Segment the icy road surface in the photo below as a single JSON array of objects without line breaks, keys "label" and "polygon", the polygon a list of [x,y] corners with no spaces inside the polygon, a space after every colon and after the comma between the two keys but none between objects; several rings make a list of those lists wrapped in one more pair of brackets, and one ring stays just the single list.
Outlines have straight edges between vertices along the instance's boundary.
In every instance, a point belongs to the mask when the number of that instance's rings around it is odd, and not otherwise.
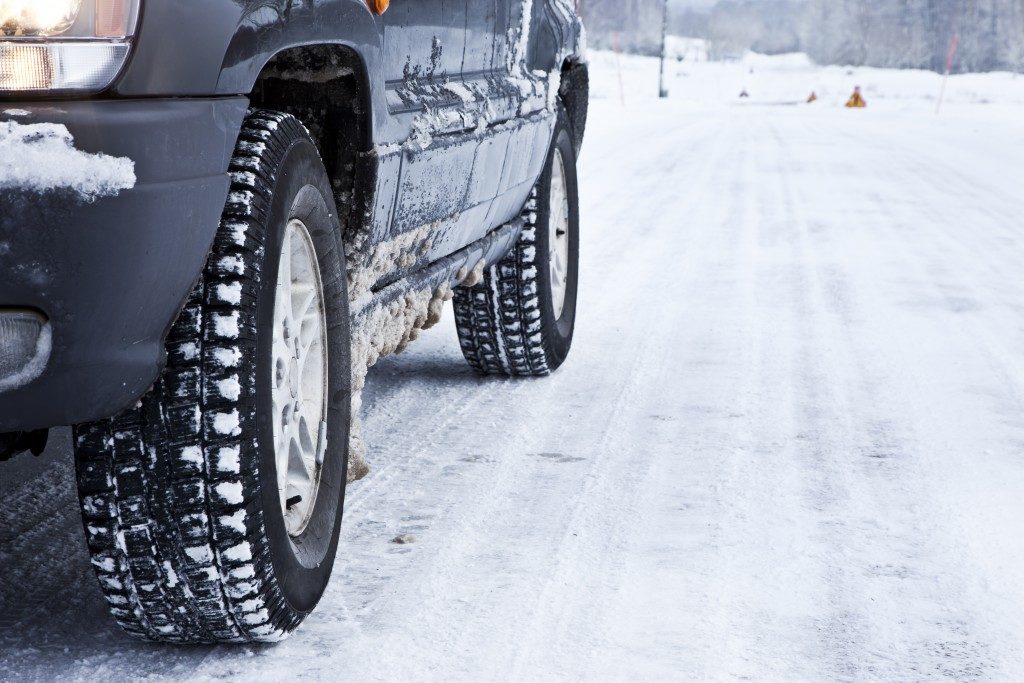
[{"label": "icy road surface", "polygon": [[[120,679],[540,680],[551,679],[1020,680],[1024,675],[1024,199],[1020,183],[1024,160],[1023,106],[956,103],[936,118],[933,102],[887,99],[864,82],[870,108],[850,113],[835,104],[780,106],[753,84],[750,104],[684,102],[688,84],[733,93],[746,70],[673,72],[673,99],[663,103],[638,94],[655,82],[651,63],[628,62],[624,108],[611,59],[599,55],[593,118],[582,166],[584,248],[582,296],[574,355],[558,376],[542,381],[479,380],[463,364],[450,321],[371,372],[366,403],[372,474],[351,488],[335,579],[318,610],[292,639],[276,647],[174,649],[134,643],[117,632],[95,587],[79,529],[64,431],[43,459],[24,458],[0,471],[0,679]],[[830,96],[840,99],[853,78],[836,71]],[[412,545],[391,544],[400,533],[416,536]],[[902,74],[892,82],[934,77]]]}]

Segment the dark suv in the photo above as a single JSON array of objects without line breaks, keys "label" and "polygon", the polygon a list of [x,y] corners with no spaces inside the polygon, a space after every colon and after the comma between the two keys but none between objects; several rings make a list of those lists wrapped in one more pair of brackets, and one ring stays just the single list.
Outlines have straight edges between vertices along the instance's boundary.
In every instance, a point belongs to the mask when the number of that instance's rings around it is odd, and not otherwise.
[{"label": "dark suv", "polygon": [[358,426],[359,398],[366,371],[380,356],[402,350],[453,298],[462,350],[473,367],[485,374],[540,376],[557,369],[569,353],[576,310],[578,223],[575,163],[586,123],[588,87],[582,28],[570,0],[265,0],[263,0],[8,0],[0,3],[0,459],[44,448],[49,427],[73,425],[78,484],[89,550],[110,609],[125,631],[146,639],[179,642],[272,641],[288,635],[317,604],[335,559],[346,481],[366,474]]}]

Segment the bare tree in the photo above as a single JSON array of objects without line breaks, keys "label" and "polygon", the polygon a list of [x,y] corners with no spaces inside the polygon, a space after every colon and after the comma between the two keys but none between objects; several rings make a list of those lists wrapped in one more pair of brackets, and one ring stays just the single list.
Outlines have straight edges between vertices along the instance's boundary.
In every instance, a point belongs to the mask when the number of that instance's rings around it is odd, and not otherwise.
[{"label": "bare tree", "polygon": [[584,11],[584,20],[587,27],[591,46],[601,49],[612,48],[615,35],[618,35],[620,47],[625,51],[643,54],[655,55],[660,52],[663,0],[586,0]]},{"label": "bare tree", "polygon": [[943,70],[952,36],[959,36],[960,50],[954,69],[958,71],[1024,70],[1024,0],[723,0],[710,13],[707,34],[714,42],[713,51],[720,54],[751,49],[767,53],[798,49],[806,52],[819,63],[861,65]]}]

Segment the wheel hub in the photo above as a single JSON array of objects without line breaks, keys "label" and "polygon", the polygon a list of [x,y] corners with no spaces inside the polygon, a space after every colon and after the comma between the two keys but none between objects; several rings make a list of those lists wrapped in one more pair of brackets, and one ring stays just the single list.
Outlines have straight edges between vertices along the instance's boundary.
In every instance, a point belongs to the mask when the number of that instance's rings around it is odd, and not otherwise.
[{"label": "wheel hub", "polygon": [[300,220],[294,219],[287,224],[282,244],[275,296],[272,360],[272,378],[273,432],[279,496],[286,527],[289,535],[298,536],[304,531],[314,508],[321,475],[322,453],[326,445],[325,428],[328,374],[325,303],[316,252],[307,228]]}]

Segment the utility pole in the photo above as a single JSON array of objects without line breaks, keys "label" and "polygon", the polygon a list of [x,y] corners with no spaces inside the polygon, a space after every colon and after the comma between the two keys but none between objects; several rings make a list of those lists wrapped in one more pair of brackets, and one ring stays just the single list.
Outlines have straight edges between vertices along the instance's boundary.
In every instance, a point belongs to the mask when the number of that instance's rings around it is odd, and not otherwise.
[{"label": "utility pole", "polygon": [[661,41],[661,55],[659,81],[659,98],[667,98],[669,94],[665,86],[665,72],[667,56],[667,37],[669,9],[668,4],[668,0],[663,0],[663,9]]},{"label": "utility pole", "polygon": [[949,46],[945,68],[945,71],[939,96],[936,109],[936,114],[940,114],[944,98],[949,77],[954,64],[959,44],[959,33],[954,33]]}]

